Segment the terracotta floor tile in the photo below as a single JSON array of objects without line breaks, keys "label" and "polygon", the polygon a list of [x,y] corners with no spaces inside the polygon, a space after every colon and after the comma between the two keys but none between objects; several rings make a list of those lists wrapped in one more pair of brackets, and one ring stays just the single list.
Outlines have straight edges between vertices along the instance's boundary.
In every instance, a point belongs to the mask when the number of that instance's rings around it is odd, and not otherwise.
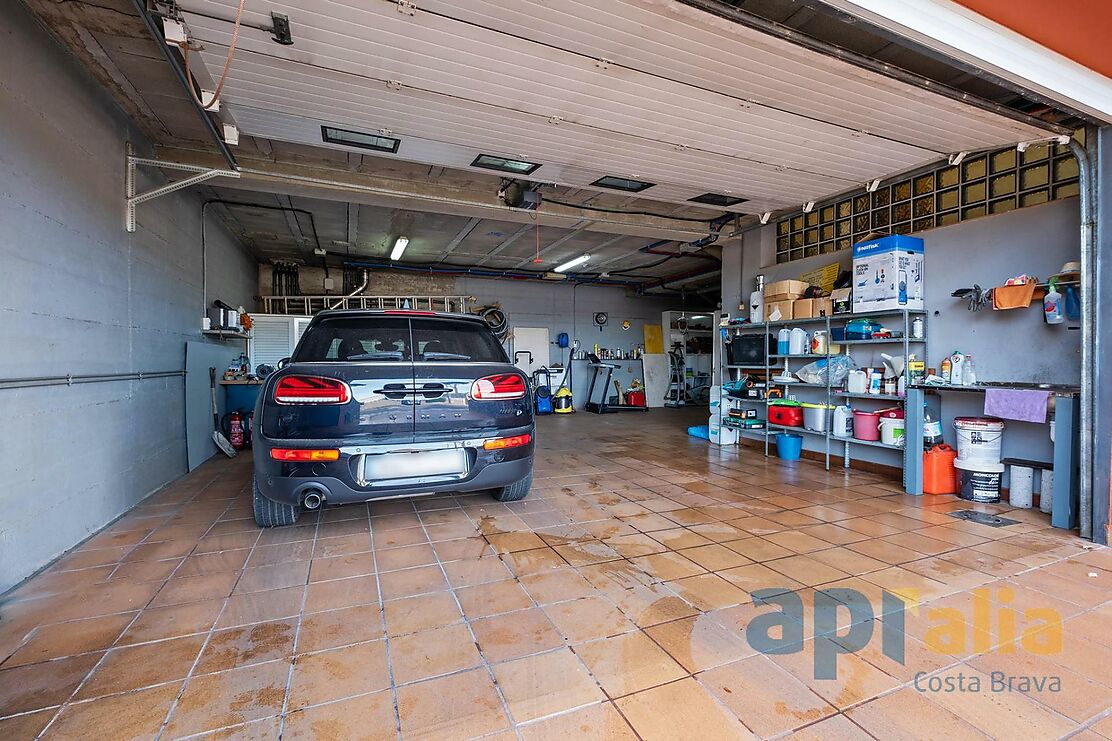
[{"label": "terracotta floor tile", "polygon": [[688,673],[654,642],[641,632],[630,632],[603,640],[577,645],[575,651],[612,699],[685,677]]},{"label": "terracotta floor tile", "polygon": [[60,704],[68,698],[101,657],[103,653],[91,653],[78,656],[8,669],[0,669],[0,715],[16,714]]},{"label": "terracotta floor tile", "polygon": [[801,729],[788,736],[782,737],[787,741],[870,741],[873,737],[842,715],[835,715],[817,723]]},{"label": "terracotta floor tile", "polygon": [[[964,691],[930,691],[930,684],[924,684],[926,696],[933,702],[944,707],[985,733],[995,738],[1047,739],[1060,737],[1075,726],[1071,721],[1018,692],[992,692],[990,677],[968,666],[961,666],[936,675],[944,688],[946,682],[952,682],[955,686],[964,687]],[[980,689],[971,688],[975,677]]]},{"label": "terracotta floor tile", "polygon": [[547,605],[542,609],[548,617],[569,643],[578,643],[607,637],[634,630],[636,626],[625,618],[619,610],[601,597],[594,596]]},{"label": "terracotta floor tile", "polygon": [[305,603],[305,612],[308,613],[366,604],[378,604],[378,580],[375,574],[322,582],[313,582],[308,585]]},{"label": "terracotta floor tile", "polygon": [[289,708],[293,710],[329,701],[390,688],[390,676],[386,652],[386,642],[379,640],[298,656],[295,663],[290,693]]},{"label": "terracotta floor tile", "polygon": [[121,614],[89,618],[73,622],[48,625],[38,629],[32,637],[15,653],[0,665],[4,669],[107,648],[113,644],[127,626],[135,617],[136,613],[121,613]]},{"label": "terracotta floor tile", "polygon": [[519,727],[520,732],[525,741],[565,741],[576,738],[588,738],[600,741],[635,741],[637,736],[611,703],[601,703],[578,710],[554,716]]},{"label": "terracotta floor tile", "polygon": [[884,569],[890,565],[886,562],[877,560],[843,547],[837,547],[808,554],[812,558],[847,573],[856,575]]},{"label": "terracotta floor tile", "polygon": [[679,552],[668,552],[631,559],[634,564],[647,573],[662,581],[669,581],[707,572],[704,568],[686,558]]},{"label": "terracotta floor tile", "polygon": [[0,738],[17,740],[36,739],[43,729],[57,714],[56,707],[34,712],[0,719]]},{"label": "terracotta floor tile", "polygon": [[[1060,690],[1054,691],[1045,685],[1041,689],[1034,685],[1029,688],[1017,681],[1004,691],[1022,693],[1062,715],[1079,723],[1083,722],[1112,707],[1112,688],[1093,681],[1051,660],[1049,656],[1036,655],[1017,645],[1010,645],[1011,654],[1001,649],[969,659],[966,663],[990,677],[995,673],[1008,677],[1037,677],[1042,678],[1057,677],[1060,684]],[[1074,640],[1067,635],[1062,642]]]},{"label": "terracotta floor tile", "polygon": [[546,544],[538,535],[530,531],[487,534],[487,540],[497,553],[508,553],[529,550],[542,547]]},{"label": "terracotta floor tile", "polygon": [[645,632],[656,642],[668,652],[670,656],[689,672],[695,673],[750,656],[756,653],[740,633],[728,629],[706,614],[645,628]]},{"label": "terracotta floor tile", "polygon": [[836,709],[813,692],[802,682],[778,666],[765,655],[757,655],[709,670],[698,675],[699,681],[743,722],[749,729],[762,738],[766,738],[799,728],[836,713]]},{"label": "terracotta floor tile", "polygon": [[307,584],[310,565],[310,561],[295,561],[290,563],[272,565],[246,569],[242,571],[239,579],[233,591],[234,595],[301,586]]},{"label": "terracotta floor tile", "polygon": [[478,558],[494,554],[494,551],[483,537],[466,537],[434,542],[433,547],[440,561],[447,562],[461,559]]},{"label": "terracotta floor tile", "polygon": [[250,549],[240,549],[189,555],[175,573],[175,578],[181,578],[228,572],[236,572],[243,568],[251,551]]},{"label": "terracotta floor tile", "polygon": [[567,562],[551,548],[547,547],[525,551],[503,554],[499,556],[515,576],[522,577],[533,574],[544,573],[554,569],[562,569],[568,566]]},{"label": "terracotta floor tile", "polygon": [[609,538],[604,542],[623,557],[629,558],[663,552],[668,548],[664,545],[645,534],[638,533],[631,535],[627,535]]},{"label": "terracotta floor tile", "polygon": [[1026,565],[1004,559],[967,548],[963,548],[948,552],[939,557],[942,560],[984,573],[997,578],[1005,578],[1016,574],[1027,569]]},{"label": "terracotta floor tile", "polygon": [[475,620],[470,624],[480,648],[488,662],[500,662],[564,646],[564,640],[560,633],[540,608],[531,608]]},{"label": "terracotta floor tile", "polygon": [[832,544],[812,535],[796,531],[784,531],[763,536],[765,540],[798,554],[804,554],[829,548]]},{"label": "terracotta floor tile", "polygon": [[394,599],[448,589],[449,585],[440,566],[424,566],[408,569],[384,573],[379,575],[379,587],[384,600]]},{"label": "terracotta floor tile", "polygon": [[602,541],[592,540],[562,545],[554,545],[553,549],[565,560],[573,566],[582,566],[621,559],[623,555]]},{"label": "terracotta floor tile", "polygon": [[181,687],[181,681],[156,687],[69,705],[65,707],[51,726],[47,736],[60,739],[75,738],[147,739],[156,736]]},{"label": "terracotta floor tile", "polygon": [[208,600],[198,602],[144,610],[119,640],[121,644],[130,644],[181,636],[208,631],[213,625],[223,606],[223,600]]},{"label": "terracotta floor tile", "polygon": [[753,537],[745,539],[732,541],[723,544],[728,548],[754,561],[759,563],[792,555],[792,551],[769,541],[761,537]]},{"label": "terracotta floor tile", "polygon": [[372,574],[376,571],[374,554],[369,552],[351,554],[329,558],[317,558],[312,561],[309,578],[310,583]]},{"label": "terracotta floor tile", "polygon": [[283,620],[246,625],[214,632],[209,639],[195,670],[196,674],[211,673],[286,657],[293,653],[293,643],[297,627],[297,617]]},{"label": "terracotta floor tile", "polygon": [[697,610],[676,594],[674,590],[662,583],[647,586],[639,585],[626,589],[612,596],[616,605],[637,626],[642,628],[696,615]]},{"label": "terracotta floor tile", "polygon": [[755,564],[757,563],[718,572],[718,575],[739,588],[751,594],[758,590],[776,590],[782,592],[793,591],[803,587],[801,583],[769,568],[767,564]]},{"label": "terracotta floor tile", "polygon": [[156,581],[161,583],[172,575],[184,559],[180,557],[168,560],[144,561],[120,564],[108,579],[109,582],[124,581]]},{"label": "terracotta floor tile", "polygon": [[901,682],[872,665],[857,655],[850,653],[839,653],[836,658],[837,677],[833,679],[818,679],[815,661],[815,645],[822,643],[824,651],[843,652],[842,646],[830,646],[830,639],[821,637],[806,641],[799,652],[769,656],[774,662],[789,672],[819,696],[840,710],[875,697],[898,686]]},{"label": "terracotta floor tile", "polygon": [[625,522],[641,533],[653,533],[658,531],[675,529],[678,526],[676,522],[660,514],[652,513],[648,513],[622,518]]},{"label": "terracotta floor tile", "polygon": [[912,741],[923,738],[926,728],[933,737],[952,739],[987,739],[988,737],[947,709],[931,701],[924,693],[909,687],[851,709],[845,714],[857,724],[877,738]]},{"label": "terracotta floor tile", "polygon": [[383,638],[385,634],[380,607],[375,604],[358,606],[308,614],[303,617],[297,647],[299,652],[309,652]]},{"label": "terracotta floor tile", "polygon": [[368,534],[358,533],[357,534],[317,538],[314,547],[314,559],[327,558],[352,555],[369,552],[373,549],[371,539]]},{"label": "terracotta floor tile", "polygon": [[713,544],[684,549],[681,555],[709,571],[717,571],[745,565],[754,561],[721,544]]},{"label": "terracotta floor tile", "polygon": [[449,583],[454,588],[458,588],[508,579],[512,575],[503,562],[495,556],[488,556],[483,558],[473,559],[462,559],[442,564]]},{"label": "terracotta floor tile", "polygon": [[455,739],[470,738],[492,733],[510,727],[497,691],[486,669],[478,669],[458,674],[434,679],[398,688],[397,701],[403,737],[427,739]]},{"label": "terracotta floor tile", "polygon": [[839,580],[850,576],[844,572],[834,567],[829,565],[815,557],[799,555],[768,562],[765,565],[793,580],[808,586],[814,586]]},{"label": "terracotta floor tile", "polygon": [[471,620],[496,614],[518,610],[530,607],[533,603],[528,594],[518,582],[513,580],[505,580],[456,590],[456,595],[465,614]]},{"label": "terracotta floor tile", "polygon": [[437,563],[437,554],[429,543],[421,543],[416,545],[387,549],[378,552],[377,557],[378,569],[383,572]]},{"label": "terracotta floor tile", "polygon": [[594,595],[595,591],[591,584],[568,566],[564,569],[532,574],[520,577],[520,583],[533,599],[539,604],[544,604]]},{"label": "terracotta floor tile", "polygon": [[239,577],[239,571],[221,571],[208,574],[189,577],[176,577],[168,580],[152,601],[151,607],[159,607],[213,599],[222,599],[230,595]]},{"label": "terracotta floor tile", "polygon": [[[646,741],[652,741],[682,738],[717,739],[751,739],[756,738],[728,711],[716,702],[700,684],[692,679],[687,679],[643,691],[616,701],[618,707],[639,735]],[[668,708],[668,712],[661,712],[661,708]]]},{"label": "terracotta floor tile", "polygon": [[835,545],[843,545],[868,539],[872,537],[829,522],[825,522],[822,524],[801,528],[800,532],[816,537]]},{"label": "terracotta floor tile", "polygon": [[372,541],[375,550],[380,551],[384,549],[422,544],[430,542],[424,529],[420,527],[409,527],[374,533]]},{"label": "terracotta floor tile", "polygon": [[308,560],[312,558],[313,543],[309,541],[297,541],[299,542],[271,545],[258,545],[252,550],[246,566],[255,567],[276,564],[284,564],[301,560]]},{"label": "terracotta floor tile", "polygon": [[217,628],[223,628],[274,620],[298,615],[302,609],[306,587],[298,586],[281,589],[243,594],[235,594],[228,599],[223,613],[217,624]]},{"label": "terracotta floor tile", "polygon": [[682,527],[674,527],[664,530],[653,531],[649,537],[659,542],[668,549],[676,550],[711,544],[715,542],[704,536]]},{"label": "terracotta floor tile", "polygon": [[251,721],[281,713],[289,670],[289,661],[275,661],[192,678],[189,682],[170,718],[165,734],[172,738]]},{"label": "terracotta floor tile", "polygon": [[363,741],[386,741],[396,739],[397,735],[392,693],[387,691],[369,694],[314,707],[306,708],[289,713],[286,718],[282,739],[303,739],[315,741],[347,741],[354,738]]},{"label": "terracotta floor tile", "polygon": [[131,690],[184,678],[189,674],[204,642],[204,636],[197,635],[135,646],[126,646],[110,650],[75,695],[78,701]]},{"label": "terracotta floor tile", "polygon": [[567,648],[556,651],[527,657],[496,665],[493,670],[515,722],[522,723],[593,703],[605,698],[603,694],[580,661]]},{"label": "terracotta floor tile", "polygon": [[875,539],[851,544],[845,547],[855,552],[894,565],[925,558],[927,555],[903,546],[879,539]]},{"label": "terracotta floor tile", "polygon": [[388,636],[393,637],[447,626],[462,621],[462,615],[451,592],[445,591],[388,601],[383,604]]},{"label": "terracotta floor tile", "polygon": [[467,626],[455,625],[389,639],[394,680],[399,684],[411,682],[474,667],[481,663],[481,658]]}]

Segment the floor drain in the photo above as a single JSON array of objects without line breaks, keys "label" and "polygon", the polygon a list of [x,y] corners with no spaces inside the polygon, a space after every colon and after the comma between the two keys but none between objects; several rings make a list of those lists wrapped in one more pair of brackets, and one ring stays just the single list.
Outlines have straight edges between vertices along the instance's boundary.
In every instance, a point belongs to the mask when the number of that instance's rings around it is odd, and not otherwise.
[{"label": "floor drain", "polygon": [[972,510],[962,510],[948,513],[949,515],[959,519],[968,521],[993,527],[1002,527],[1017,524],[1019,521],[976,511]]}]

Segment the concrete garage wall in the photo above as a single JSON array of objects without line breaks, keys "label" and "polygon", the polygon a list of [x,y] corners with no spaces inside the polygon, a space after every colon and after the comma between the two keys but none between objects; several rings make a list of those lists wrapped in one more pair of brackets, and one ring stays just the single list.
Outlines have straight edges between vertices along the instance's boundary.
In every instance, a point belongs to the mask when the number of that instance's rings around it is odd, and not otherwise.
[{"label": "concrete garage wall", "polygon": [[[1080,377],[1079,332],[1068,329],[1066,324],[1051,328],[1043,323],[1038,305],[1025,310],[968,312],[965,303],[950,296],[953,290],[977,283],[988,288],[1015,274],[1028,273],[1044,278],[1058,271],[1065,262],[1079,259],[1079,212],[1077,199],[1073,198],[918,233],[925,241],[929,366],[938,367],[943,356],[956,349],[973,354],[980,379],[1078,384]],[[768,281],[795,278],[807,271],[836,261],[848,269],[853,259],[849,250],[776,265],[773,226],[745,233],[741,280],[743,296],[755,288],[755,276],[763,273]],[[1047,427],[1010,422],[1004,439],[1004,456],[1050,460],[1051,448]],[[940,411],[948,443],[954,444],[953,417],[983,414],[983,394],[948,394],[932,399],[936,413]],[[858,447],[851,452],[854,457],[893,465],[898,464],[898,453]],[[852,354],[859,363],[881,365],[879,350],[857,347]],[[804,436],[806,448],[820,450],[824,444],[821,439]]]},{"label": "concrete garage wall", "polygon": [[[0,378],[182,370],[186,340],[198,340],[201,306],[198,196],[180,193],[139,206],[139,231],[129,235],[124,229],[124,145],[129,140],[142,146],[142,138],[99,88],[18,3],[6,3],[0,19],[0,97],[0,349]],[[128,509],[144,497],[185,472],[184,384],[180,378],[0,390],[0,467],[6,475],[0,495],[0,589],[1,593]],[[209,293],[249,305],[255,292],[255,263],[219,227],[210,232]]]}]

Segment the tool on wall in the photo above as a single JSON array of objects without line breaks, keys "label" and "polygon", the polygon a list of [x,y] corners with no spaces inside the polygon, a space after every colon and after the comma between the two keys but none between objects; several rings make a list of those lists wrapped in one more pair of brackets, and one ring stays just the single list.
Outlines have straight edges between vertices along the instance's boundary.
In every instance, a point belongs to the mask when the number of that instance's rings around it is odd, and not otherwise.
[{"label": "tool on wall", "polygon": [[968,309],[971,311],[979,311],[989,304],[991,300],[992,288],[984,289],[978,284],[974,284],[973,288],[963,288],[953,291],[951,295],[956,298],[963,299],[968,299]]}]

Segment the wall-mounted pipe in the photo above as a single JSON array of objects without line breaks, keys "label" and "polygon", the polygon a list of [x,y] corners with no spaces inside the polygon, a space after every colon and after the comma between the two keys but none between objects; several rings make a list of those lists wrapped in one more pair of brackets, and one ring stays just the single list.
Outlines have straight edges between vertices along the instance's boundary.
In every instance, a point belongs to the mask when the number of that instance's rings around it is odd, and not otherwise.
[{"label": "wall-mounted pipe", "polygon": [[367,287],[369,283],[369,272],[365,268],[362,272],[362,282],[358,287],[329,307],[331,309],[337,309],[343,304],[346,299],[355,297],[363,292]]},{"label": "wall-mounted pipe", "polygon": [[[1092,534],[1094,427],[1095,416],[1094,391],[1095,368],[1094,361],[1095,307],[1096,234],[1094,161],[1084,147],[1072,138],[1068,144],[1078,163],[1080,200],[1081,280],[1080,292],[1081,315],[1080,474],[1079,519],[1081,537],[1092,538]],[[1096,141],[1091,129],[1085,141]]]},{"label": "wall-mounted pipe", "polygon": [[174,371],[138,372],[110,374],[71,374],[51,376],[0,379],[0,389],[11,389],[53,386],[68,386],[81,384],[135,380],[140,381],[159,378],[186,376],[186,370]]}]

